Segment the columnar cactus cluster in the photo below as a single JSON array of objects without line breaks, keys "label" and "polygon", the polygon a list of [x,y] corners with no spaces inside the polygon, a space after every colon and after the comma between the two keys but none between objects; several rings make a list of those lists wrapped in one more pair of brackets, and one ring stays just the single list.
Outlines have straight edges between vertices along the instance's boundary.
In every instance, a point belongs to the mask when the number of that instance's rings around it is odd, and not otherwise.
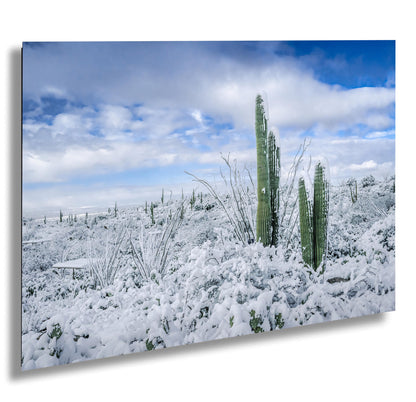
[{"label": "columnar cactus cluster", "polygon": [[319,162],[315,168],[314,186],[313,193],[313,202],[309,201],[305,185],[304,179],[300,177],[298,190],[299,194],[299,215],[302,253],[302,257],[305,265],[311,267],[316,271],[321,267],[322,273],[324,269],[327,246],[328,213],[329,199],[328,183],[325,177],[325,169]]},{"label": "columnar cactus cluster", "polygon": [[277,245],[278,233],[279,192],[280,172],[280,149],[276,141],[275,135],[271,130],[268,134],[268,131],[262,96],[258,95],[256,99],[255,129],[256,133],[257,163],[257,184],[258,204],[256,222],[256,237],[257,241],[261,241],[265,246],[272,245]]}]

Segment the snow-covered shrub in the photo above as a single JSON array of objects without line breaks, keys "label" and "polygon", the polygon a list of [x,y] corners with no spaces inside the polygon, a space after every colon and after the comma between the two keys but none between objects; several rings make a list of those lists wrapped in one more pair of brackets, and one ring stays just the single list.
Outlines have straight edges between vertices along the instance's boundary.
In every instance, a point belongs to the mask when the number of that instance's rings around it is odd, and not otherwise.
[{"label": "snow-covered shrub", "polygon": [[370,175],[365,177],[361,180],[361,184],[363,188],[368,187],[375,185],[376,181],[374,177],[375,176]]},{"label": "snow-covered shrub", "polygon": [[89,266],[95,286],[99,286],[100,288],[104,288],[114,283],[116,275],[120,268],[120,257],[119,253],[126,234],[126,229],[122,228],[118,233],[115,239],[112,240],[107,237],[104,251],[99,252],[91,247],[89,259]]},{"label": "snow-covered shrub", "polygon": [[182,201],[174,214],[163,223],[161,229],[152,227],[146,230],[143,224],[137,233],[130,234],[130,243],[132,259],[134,267],[137,271],[140,280],[156,279],[165,275],[169,267],[171,257],[171,252],[174,238],[182,222],[181,216],[184,206]]},{"label": "snow-covered shrub", "polygon": [[[207,181],[197,177],[191,173],[185,172],[190,175],[207,189],[216,202],[222,209],[226,215],[228,220],[232,227],[236,238],[243,243],[248,244],[254,242],[255,238],[255,207],[256,201],[254,189],[254,184],[249,169],[244,169],[245,177],[238,168],[236,161],[230,162],[229,157],[222,157],[227,166],[228,172],[227,177],[221,170],[221,176],[226,186],[227,192],[224,200],[219,194],[216,189]],[[204,207],[207,211],[211,209],[214,204],[208,204]]]},{"label": "snow-covered shrub", "polygon": [[285,175],[285,181],[281,186],[281,196],[279,216],[280,217],[279,230],[280,243],[286,250],[286,257],[288,257],[298,250],[300,242],[300,236],[298,224],[299,210],[297,205],[298,201],[298,192],[295,187],[299,169],[302,164],[305,153],[311,142],[306,138],[303,143],[299,146],[288,171]]}]

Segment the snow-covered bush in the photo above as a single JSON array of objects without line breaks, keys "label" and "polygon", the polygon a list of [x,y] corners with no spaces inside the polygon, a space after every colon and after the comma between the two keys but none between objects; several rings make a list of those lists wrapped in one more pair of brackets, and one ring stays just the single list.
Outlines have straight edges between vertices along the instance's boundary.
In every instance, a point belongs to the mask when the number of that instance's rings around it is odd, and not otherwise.
[{"label": "snow-covered bush", "polygon": [[365,177],[361,180],[361,184],[363,188],[368,187],[375,185],[376,181],[374,177],[375,176],[370,175]]},{"label": "snow-covered bush", "polygon": [[[238,166],[236,161],[231,162],[228,157],[222,157],[228,169],[228,173],[226,176],[221,170],[221,176],[224,182],[227,192],[225,199],[219,195],[217,190],[209,182],[194,175],[192,173],[186,172],[207,189],[216,202],[223,210],[227,218],[233,229],[236,239],[247,245],[255,241],[255,217],[256,199],[254,189],[254,183],[249,170],[245,167],[243,175]],[[210,209],[216,204],[207,204],[205,207],[206,211]]]},{"label": "snow-covered bush", "polygon": [[[99,252],[90,246],[89,262],[89,266],[94,285],[100,288],[105,288],[114,283],[115,277],[121,266],[120,259],[120,249],[123,244],[126,233],[126,228],[121,228],[114,239],[110,239],[107,237],[104,250]],[[117,217],[116,211],[114,216]]]},{"label": "snow-covered bush", "polygon": [[181,217],[185,202],[181,202],[175,213],[170,215],[162,225],[161,229],[152,227],[146,230],[142,224],[138,232],[130,235],[130,243],[132,259],[134,267],[137,271],[140,280],[156,279],[164,276],[168,270],[171,258],[171,252],[174,238],[182,222]]}]

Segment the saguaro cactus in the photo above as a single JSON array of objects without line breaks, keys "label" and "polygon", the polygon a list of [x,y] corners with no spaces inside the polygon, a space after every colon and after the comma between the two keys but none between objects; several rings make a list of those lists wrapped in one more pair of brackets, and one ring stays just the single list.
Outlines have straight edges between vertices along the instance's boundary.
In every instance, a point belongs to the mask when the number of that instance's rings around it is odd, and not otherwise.
[{"label": "saguaro cactus", "polygon": [[327,243],[328,213],[328,206],[329,202],[328,191],[328,184],[324,176],[324,168],[319,162],[315,169],[314,186],[313,220],[314,240],[314,245],[315,249],[314,256],[314,263],[315,271],[320,266],[324,259],[326,253]]},{"label": "saguaro cactus", "polygon": [[329,200],[328,185],[324,172],[324,168],[319,162],[315,168],[314,186],[313,193],[313,202],[311,203],[308,198],[303,178],[299,178],[299,213],[302,255],[305,264],[311,267],[316,271],[321,265],[323,272],[327,245],[328,213]]},{"label": "saguaro cactus", "polygon": [[270,245],[271,212],[270,197],[270,192],[269,169],[267,154],[267,121],[265,115],[262,96],[258,95],[256,99],[255,123],[257,158],[257,184],[258,204],[256,220],[256,240],[261,242],[265,245]]},{"label": "saguaro cactus", "polygon": [[280,148],[276,140],[276,136],[272,131],[268,132],[262,97],[259,94],[256,99],[256,119],[255,123],[257,155],[257,182],[258,204],[256,222],[256,235],[257,241],[261,241],[265,245],[277,245],[278,241],[278,228],[280,200],[279,188],[280,180]]},{"label": "saguaro cactus", "polygon": [[267,151],[269,170],[270,199],[271,217],[271,244],[276,246],[278,241],[278,226],[279,216],[280,196],[279,192],[280,172],[280,148],[276,142],[276,138],[273,132],[270,130],[268,137],[268,144]]}]

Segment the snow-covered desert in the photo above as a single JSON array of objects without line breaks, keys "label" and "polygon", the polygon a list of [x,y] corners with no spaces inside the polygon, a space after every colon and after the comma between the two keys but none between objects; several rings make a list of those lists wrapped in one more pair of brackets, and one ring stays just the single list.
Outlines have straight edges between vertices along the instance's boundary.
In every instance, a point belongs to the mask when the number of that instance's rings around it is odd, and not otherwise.
[{"label": "snow-covered desert", "polygon": [[[195,192],[174,198],[165,193],[157,200],[151,200],[141,205],[125,207],[110,206],[106,211],[85,214],[56,216],[39,219],[24,217],[22,229],[22,366],[25,370],[237,336],[391,311],[395,309],[395,177],[377,180],[370,176],[357,180],[330,186],[329,198],[328,248],[324,273],[320,274],[304,265],[301,251],[296,188],[290,188],[290,182],[282,186],[281,223],[278,246],[265,246],[251,238],[250,231],[254,226],[257,203],[254,185],[223,175],[227,182],[217,191],[195,181]],[[241,239],[236,226],[239,216],[247,219],[246,237]],[[80,268],[72,268],[68,261],[81,259]],[[242,211],[237,210],[235,203],[239,200]],[[240,190],[240,199],[236,198],[235,189]],[[231,164],[230,173],[236,170]]]}]

